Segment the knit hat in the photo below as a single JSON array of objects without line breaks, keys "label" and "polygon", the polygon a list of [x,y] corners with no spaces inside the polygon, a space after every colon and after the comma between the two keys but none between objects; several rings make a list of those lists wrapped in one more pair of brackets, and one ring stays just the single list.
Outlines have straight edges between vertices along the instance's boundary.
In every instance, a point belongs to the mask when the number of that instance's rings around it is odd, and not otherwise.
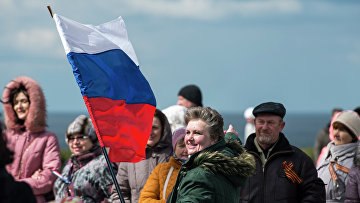
[{"label": "knit hat", "polygon": [[95,131],[92,124],[91,119],[84,115],[80,115],[69,125],[65,134],[66,135],[65,138],[66,143],[68,143],[68,139],[71,135],[76,134],[81,134],[85,135],[90,136],[90,138],[93,143],[94,144],[98,144],[96,132]]},{"label": "knit hat", "polygon": [[166,115],[166,116],[168,120],[171,127],[171,131],[174,133],[176,129],[186,126],[185,121],[185,116],[187,109],[186,107],[178,105],[173,105],[161,111]]},{"label": "knit hat", "polygon": [[180,140],[178,139],[180,139],[186,135],[186,127],[181,127],[183,128],[180,128],[174,131],[176,132],[173,133],[172,140],[173,150],[175,150],[176,143]]},{"label": "knit hat", "polygon": [[360,119],[357,113],[353,111],[344,111],[339,115],[333,123],[333,124],[337,122],[338,122],[344,125],[352,132],[352,136],[355,135],[357,139],[358,138],[360,134]]},{"label": "knit hat", "polygon": [[201,91],[199,87],[195,85],[188,85],[184,87],[179,91],[178,95],[183,97],[192,102],[198,106],[203,106],[202,103],[202,96]]},{"label": "knit hat", "polygon": [[244,112],[244,118],[247,119],[252,119],[250,118],[254,119],[255,117],[253,114],[253,112],[254,108],[252,107],[247,108]]}]

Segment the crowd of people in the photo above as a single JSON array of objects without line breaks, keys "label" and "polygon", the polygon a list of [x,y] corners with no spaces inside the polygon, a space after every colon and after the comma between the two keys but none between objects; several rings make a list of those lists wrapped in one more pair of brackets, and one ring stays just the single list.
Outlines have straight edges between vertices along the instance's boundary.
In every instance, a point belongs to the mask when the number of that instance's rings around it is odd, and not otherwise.
[{"label": "crowd of people", "polygon": [[[289,142],[284,133],[286,110],[283,104],[275,102],[266,102],[247,109],[244,113],[247,124],[244,134],[239,134],[231,124],[225,131],[223,117],[214,108],[203,107],[201,89],[195,85],[187,85],[179,90],[177,104],[163,110],[155,109],[151,133],[145,149],[146,159],[136,163],[121,162],[108,165],[102,153],[91,119],[85,115],[79,115],[69,124],[64,137],[71,153],[70,157],[62,166],[58,137],[53,133],[46,130],[46,101],[40,85],[34,80],[25,76],[14,78],[6,85],[1,99],[4,111],[4,125],[0,125],[1,129],[0,150],[0,202],[123,202],[129,203],[144,202],[227,202],[315,202],[360,202],[360,118],[357,111],[334,109],[329,123],[319,134],[314,150],[316,167],[313,160],[301,150]],[[116,189],[109,166],[114,171],[121,193]]]}]

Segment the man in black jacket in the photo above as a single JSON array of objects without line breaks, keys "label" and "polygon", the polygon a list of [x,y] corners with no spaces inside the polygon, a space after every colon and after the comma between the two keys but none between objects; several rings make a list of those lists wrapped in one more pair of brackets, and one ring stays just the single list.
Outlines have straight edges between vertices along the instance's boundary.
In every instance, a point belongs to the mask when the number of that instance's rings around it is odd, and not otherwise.
[{"label": "man in black jacket", "polygon": [[282,131],[285,125],[283,119],[287,111],[281,103],[267,102],[261,104],[254,108],[253,113],[255,117],[255,123],[256,133],[251,134],[247,140],[245,146],[248,152],[252,154],[256,161],[256,174],[248,179],[241,191],[240,202],[268,203],[273,202],[282,203],[289,202],[314,202],[318,203],[325,202],[325,187],[323,181],[318,178],[317,171],[310,157],[295,146],[290,145]]}]

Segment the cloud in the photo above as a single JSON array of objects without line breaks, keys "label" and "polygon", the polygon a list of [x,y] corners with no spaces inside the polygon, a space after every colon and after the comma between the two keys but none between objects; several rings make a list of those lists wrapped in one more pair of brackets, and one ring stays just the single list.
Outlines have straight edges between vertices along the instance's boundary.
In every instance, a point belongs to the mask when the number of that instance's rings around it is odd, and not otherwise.
[{"label": "cloud", "polygon": [[[225,0],[221,1],[213,0],[129,0],[120,1],[116,0],[108,0],[107,2],[97,1],[90,1],[85,5],[79,2],[72,2],[72,9],[79,8],[81,7],[83,11],[96,10],[110,11],[113,13],[118,13],[118,12],[136,15],[141,14],[155,16],[204,20],[210,20],[227,17],[234,15],[246,17],[262,16],[272,14],[288,14],[297,13],[302,10],[302,4],[297,0],[245,0],[241,1],[235,0]],[[20,0],[15,2],[11,0],[0,0],[0,7],[2,8],[2,12],[0,12],[2,19],[11,17],[15,17],[19,20],[23,17],[29,17],[34,13],[40,13],[46,11],[46,4],[38,2],[36,3],[29,1]],[[70,1],[66,0],[62,0],[61,2],[53,2],[55,10],[67,10]]]},{"label": "cloud", "polygon": [[129,0],[127,2],[128,6],[138,13],[144,13],[159,16],[167,16],[177,18],[184,18],[208,20],[226,17],[232,15],[238,15],[246,17],[256,16],[270,14],[288,14],[300,12],[303,6],[296,0],[270,0],[262,1],[264,0],[252,1],[236,1],[230,0],[226,1],[206,0],[175,0],[171,1],[167,0],[154,0],[150,1],[146,0]]},{"label": "cloud", "polygon": [[[20,30],[12,37],[11,41],[14,42],[13,48],[20,52],[29,54],[34,55],[45,54],[49,56],[59,56],[60,53],[63,55],[64,53],[62,49],[61,53],[59,49],[54,50],[54,47],[58,47],[59,39],[56,30],[52,29],[40,28],[33,28],[28,30]],[[50,49],[54,52],[49,52]]]},{"label": "cloud", "polygon": [[7,9],[11,7],[14,7],[13,1],[11,0],[1,0],[0,3],[1,8],[6,8]]}]

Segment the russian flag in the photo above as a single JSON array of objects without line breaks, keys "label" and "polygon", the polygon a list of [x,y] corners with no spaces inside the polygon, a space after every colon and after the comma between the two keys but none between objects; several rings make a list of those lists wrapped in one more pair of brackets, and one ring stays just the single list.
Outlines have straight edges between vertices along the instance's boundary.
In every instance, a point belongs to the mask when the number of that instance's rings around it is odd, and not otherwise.
[{"label": "russian flag", "polygon": [[81,24],[56,14],[54,14],[54,20],[68,59],[73,69],[73,73],[79,86],[88,111],[94,125],[101,147],[105,146],[110,148],[109,157],[112,162],[137,162],[145,159],[145,150],[147,142],[151,132],[153,116],[156,108],[156,100],[149,84],[140,71],[138,61],[131,43],[128,39],[125,23],[121,17],[114,20],[97,26]]}]

